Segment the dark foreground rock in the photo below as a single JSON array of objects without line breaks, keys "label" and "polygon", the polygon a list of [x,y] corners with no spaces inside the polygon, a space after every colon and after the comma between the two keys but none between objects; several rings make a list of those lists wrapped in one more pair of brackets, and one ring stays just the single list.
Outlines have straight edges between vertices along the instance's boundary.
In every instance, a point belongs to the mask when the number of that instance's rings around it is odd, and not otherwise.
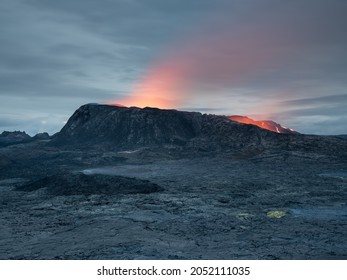
[{"label": "dark foreground rock", "polygon": [[[98,174],[112,172],[114,176],[135,177],[140,180],[148,180],[163,187],[165,191],[146,194],[124,194],[110,195],[106,194],[82,195],[43,195],[43,191],[19,192],[12,188],[24,181],[14,178],[0,181],[0,259],[208,259],[347,259],[347,163],[325,157],[311,159],[297,154],[287,155],[278,154],[271,157],[256,156],[251,159],[237,159],[215,158],[154,161],[150,163],[117,163],[112,167],[90,167],[83,172]],[[51,184],[61,192],[61,187],[54,180]]]},{"label": "dark foreground rock", "polygon": [[347,259],[347,141],[339,138],[297,134],[278,134],[252,125],[236,123],[224,117],[171,110],[128,108],[99,105],[86,105],[78,109],[61,131],[50,138],[0,148],[0,259]]},{"label": "dark foreground rock", "polygon": [[33,191],[44,188],[48,195],[81,195],[104,194],[112,195],[115,194],[132,194],[139,193],[146,194],[163,190],[161,187],[156,184],[152,183],[147,180],[142,180],[134,178],[118,176],[100,175],[86,175],[82,173],[67,173],[63,174],[59,174],[45,177],[45,178],[17,187],[17,190],[22,191]]}]

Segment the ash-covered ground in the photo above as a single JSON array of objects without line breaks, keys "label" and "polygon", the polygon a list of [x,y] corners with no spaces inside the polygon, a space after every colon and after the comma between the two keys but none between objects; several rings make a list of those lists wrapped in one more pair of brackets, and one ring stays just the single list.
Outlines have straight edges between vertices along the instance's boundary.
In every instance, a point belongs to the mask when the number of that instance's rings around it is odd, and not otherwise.
[{"label": "ash-covered ground", "polygon": [[0,259],[347,259],[347,161],[345,156],[299,151],[267,150],[248,149],[242,152],[190,153],[170,147],[115,151],[65,149],[49,146],[50,139],[0,148]]},{"label": "ash-covered ground", "polygon": [[150,108],[122,107],[93,104],[80,106],[61,130],[53,138],[43,133],[32,138],[22,132],[8,132],[0,134],[0,259],[347,259],[347,141],[342,138],[305,135],[293,132],[286,134],[276,133],[251,125],[237,123],[224,116]]}]

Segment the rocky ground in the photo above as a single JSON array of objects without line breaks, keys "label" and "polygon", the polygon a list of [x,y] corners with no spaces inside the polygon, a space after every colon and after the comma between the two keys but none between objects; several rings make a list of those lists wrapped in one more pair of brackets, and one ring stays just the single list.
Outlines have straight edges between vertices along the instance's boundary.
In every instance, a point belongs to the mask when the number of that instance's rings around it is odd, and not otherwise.
[{"label": "rocky ground", "polygon": [[[264,151],[255,149],[222,154],[177,152],[174,148],[129,150],[114,152],[96,150],[92,151],[64,150],[48,146],[48,140],[0,148],[0,259],[347,259],[347,158],[333,155],[293,151]],[[57,179],[69,185],[72,192],[51,192],[48,188],[56,186]],[[131,191],[108,191],[113,182]],[[76,188],[76,176],[92,176]],[[151,191],[143,193],[143,184],[151,186]],[[106,192],[97,192],[99,184]],[[83,186],[90,188],[90,192],[83,192]],[[142,187],[136,192],[139,183]]]}]

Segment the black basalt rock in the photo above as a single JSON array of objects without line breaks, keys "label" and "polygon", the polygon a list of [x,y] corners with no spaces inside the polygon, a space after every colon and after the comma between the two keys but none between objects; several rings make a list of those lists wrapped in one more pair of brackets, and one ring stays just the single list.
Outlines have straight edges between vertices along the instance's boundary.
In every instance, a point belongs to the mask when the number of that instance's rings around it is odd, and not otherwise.
[{"label": "black basalt rock", "polygon": [[199,142],[210,140],[211,144],[233,146],[239,141],[256,145],[262,144],[264,137],[270,138],[277,137],[274,133],[260,129],[254,126],[250,127],[232,121],[223,116],[202,114],[198,112],[189,112],[174,110],[166,110],[146,107],[142,109],[134,107],[120,107],[107,105],[87,104],[79,108],[71,117],[67,123],[59,133],[54,136],[53,143],[57,145],[96,145],[112,147],[115,149],[131,149],[142,147],[160,146],[169,144],[181,146],[188,145],[193,146],[199,145]]},{"label": "black basalt rock", "polygon": [[5,131],[0,134],[0,147],[2,147],[17,144],[26,143],[31,141],[33,139],[24,131],[15,131],[11,132],[9,131]]},{"label": "black basalt rock", "polygon": [[136,150],[142,148],[165,148],[170,147],[184,153],[207,153],[211,154],[236,153],[244,153],[249,154],[258,151],[272,150],[274,152],[281,151],[301,151],[305,153],[325,154],[343,156],[347,156],[346,141],[337,138],[295,133],[278,133],[261,128],[255,125],[241,123],[231,120],[227,116],[204,114],[197,112],[191,112],[153,108],[122,107],[108,105],[88,104],[80,107],[70,118],[60,132],[52,136],[49,145],[59,146],[67,146],[74,149],[96,149],[116,151],[129,150]]},{"label": "black basalt rock", "polygon": [[85,195],[102,194],[106,195],[123,194],[138,194],[136,193],[146,194],[164,190],[161,187],[147,180],[143,180],[135,178],[120,176],[101,175],[101,174],[86,175],[82,173],[71,173],[67,172],[48,176],[17,187],[17,191],[33,191],[41,189],[44,189],[47,194],[55,196],[62,195],[66,196],[69,195]]}]

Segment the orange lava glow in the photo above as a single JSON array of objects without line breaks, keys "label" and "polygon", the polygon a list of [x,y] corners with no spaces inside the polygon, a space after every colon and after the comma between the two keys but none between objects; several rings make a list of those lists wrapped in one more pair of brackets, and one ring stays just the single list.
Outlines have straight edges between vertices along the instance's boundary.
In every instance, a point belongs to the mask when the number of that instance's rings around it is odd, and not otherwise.
[{"label": "orange lava glow", "polygon": [[[269,54],[259,49],[256,52],[252,46],[257,45],[257,42],[264,42],[263,38],[254,34],[251,36],[234,40],[228,38],[224,32],[210,36],[193,36],[193,38],[179,43],[160,56],[157,61],[150,65],[149,67],[135,84],[133,89],[127,93],[127,97],[107,102],[109,104],[122,104],[126,106],[149,107],[156,107],[164,109],[174,108],[178,108],[194,100],[209,99],[213,92],[203,93],[204,86],[220,88],[226,88],[237,87],[257,73],[258,69],[271,60],[273,53]],[[269,37],[265,42],[272,41]]]},{"label": "orange lava glow", "polygon": [[114,103],[111,101],[110,101],[106,103],[113,106],[122,107],[126,108],[127,106],[124,105],[119,103]]},{"label": "orange lava glow", "polygon": [[121,104],[128,107],[133,106],[142,108],[147,107],[154,107],[164,109],[170,109],[179,107],[183,102],[183,89],[185,85],[184,81],[187,74],[187,68],[179,57],[174,57],[170,58],[165,58],[164,60],[160,61],[149,70],[146,74],[135,86],[126,98],[114,101],[108,101],[107,103],[111,105]]},{"label": "orange lava glow", "polygon": [[250,118],[242,116],[230,116],[229,119],[240,123],[249,124],[255,125],[264,129],[270,130],[275,132],[279,132],[277,130],[273,130],[263,121],[256,121]]},{"label": "orange lava glow", "polygon": [[228,119],[235,121],[240,123],[249,124],[255,125],[261,128],[272,131],[278,133],[292,133],[295,131],[294,130],[286,128],[275,122],[271,121],[257,121],[252,119],[245,116],[228,116]]},{"label": "orange lava glow", "polygon": [[[159,53],[157,58],[147,68],[134,84],[133,88],[128,92],[124,92],[124,97],[106,101],[107,104],[114,105],[121,104],[128,107],[133,106],[142,108],[147,107],[155,107],[163,109],[170,109],[194,106],[194,104],[203,104],[204,109],[210,102],[215,103],[220,92],[223,97],[229,91],[230,100],[224,102],[233,102],[233,89],[236,89],[235,97],[239,97],[238,89],[247,88],[248,82],[258,78],[259,73],[277,63],[277,58],[282,58],[280,48],[270,52],[271,46],[278,44],[277,29],[270,26],[267,32],[259,33],[257,27],[253,29],[246,26],[234,34],[225,28],[224,24],[213,20],[206,23],[206,28],[195,34],[187,34]],[[265,108],[265,104],[261,104],[261,108],[255,108],[247,111],[263,114],[272,112],[272,108]],[[265,122],[262,126],[253,122],[256,125],[277,132],[275,128],[269,128]],[[214,30],[214,32],[208,32],[208,37],[205,30]],[[279,108],[277,103],[273,108]]]}]

